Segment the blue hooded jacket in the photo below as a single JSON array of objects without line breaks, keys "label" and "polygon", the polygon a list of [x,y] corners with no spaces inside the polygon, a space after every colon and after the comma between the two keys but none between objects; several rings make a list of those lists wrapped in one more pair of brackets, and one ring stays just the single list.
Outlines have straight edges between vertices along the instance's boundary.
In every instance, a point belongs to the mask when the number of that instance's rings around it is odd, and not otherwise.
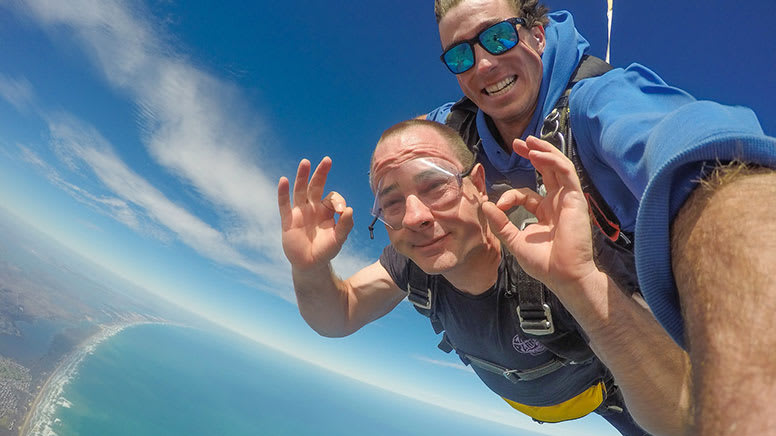
[{"label": "blue hooded jacket", "polygon": [[[683,345],[683,322],[671,266],[669,226],[698,180],[718,161],[737,159],[776,168],[776,139],[765,135],[754,113],[748,108],[726,106],[706,101],[698,101],[686,92],[666,84],[656,73],[636,63],[624,68],[616,68],[601,76],[582,80],[573,87],[570,97],[570,121],[580,158],[593,183],[617,216],[623,229],[636,233],[635,253],[639,283],[646,300],[658,320],[678,344]],[[546,46],[542,57],[544,73],[537,108],[523,138],[529,135],[539,136],[542,121],[551,111],[564,90],[577,64],[590,45],[575,29],[572,16],[566,11],[549,14],[550,22],[546,28]],[[487,159],[516,186],[535,186],[533,169],[528,161],[513,153],[507,156],[487,128],[484,112],[477,113],[477,125]],[[444,122],[452,104],[448,103],[430,113],[426,119]]]}]

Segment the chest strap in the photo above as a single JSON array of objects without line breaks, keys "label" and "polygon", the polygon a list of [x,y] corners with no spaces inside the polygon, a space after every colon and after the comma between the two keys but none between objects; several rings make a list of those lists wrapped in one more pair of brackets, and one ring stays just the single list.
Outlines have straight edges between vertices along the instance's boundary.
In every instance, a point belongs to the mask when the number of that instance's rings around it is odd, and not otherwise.
[{"label": "chest strap", "polygon": [[544,376],[552,373],[572,362],[556,357],[546,363],[530,369],[524,370],[509,369],[498,364],[463,353],[458,352],[464,361],[468,360],[471,365],[495,374],[501,375],[513,383],[535,380]]},{"label": "chest strap", "polygon": [[504,377],[513,383],[534,380],[550,374],[567,365],[584,364],[588,363],[593,359],[590,358],[582,362],[576,362],[556,355],[549,361],[533,368],[521,370],[513,369],[508,368],[488,360],[474,356],[452,346],[446,334],[444,334],[442,340],[439,345],[439,349],[448,353],[454,350],[465,364],[473,366]]}]

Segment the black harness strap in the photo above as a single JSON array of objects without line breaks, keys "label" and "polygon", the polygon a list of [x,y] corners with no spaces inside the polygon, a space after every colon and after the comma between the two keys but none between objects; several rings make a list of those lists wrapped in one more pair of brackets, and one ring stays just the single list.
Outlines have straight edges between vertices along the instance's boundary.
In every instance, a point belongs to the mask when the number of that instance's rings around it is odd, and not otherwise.
[{"label": "black harness strap", "polygon": [[511,255],[507,269],[509,288],[507,296],[516,295],[518,299],[517,312],[521,330],[529,335],[542,336],[554,334],[555,330],[550,306],[547,302],[548,298],[548,291],[542,283],[528,275],[517,263]]},{"label": "black harness strap", "polygon": [[557,356],[566,361],[579,362],[587,361],[595,355],[588,345],[587,339],[575,320],[562,305],[558,299],[544,284],[530,276],[522,269],[513,255],[506,250],[502,250],[502,254],[505,258],[507,278],[509,285],[507,296],[516,295],[518,300],[516,310],[522,331],[528,336],[536,339]]},{"label": "black harness strap", "polygon": [[[423,274],[416,274],[410,273],[410,279],[407,286],[408,300],[419,309],[431,311],[433,296],[431,286],[431,281],[430,276]],[[420,269],[414,263],[410,264],[412,269]]]},{"label": "black harness strap", "polygon": [[[445,330],[434,312],[434,308],[433,304],[436,284],[436,277],[428,275],[424,272],[413,262],[409,260],[408,271],[408,280],[407,287],[408,299],[415,307],[418,312],[429,318],[435,333],[438,334]],[[439,348],[446,352],[450,352],[451,349],[444,350],[443,345],[447,340],[444,336],[442,341],[439,345]]]},{"label": "black harness strap", "polygon": [[[633,251],[633,234],[622,230],[616,215],[592,182],[582,163],[575,145],[570,121],[569,98],[572,89],[575,84],[584,79],[601,75],[611,70],[612,66],[600,59],[589,55],[584,55],[562,95],[551,112],[544,120],[540,134],[541,138],[553,144],[559,149],[571,160],[575,167],[595,225],[612,241],[629,251]],[[537,171],[537,188],[541,189],[541,176]]]}]

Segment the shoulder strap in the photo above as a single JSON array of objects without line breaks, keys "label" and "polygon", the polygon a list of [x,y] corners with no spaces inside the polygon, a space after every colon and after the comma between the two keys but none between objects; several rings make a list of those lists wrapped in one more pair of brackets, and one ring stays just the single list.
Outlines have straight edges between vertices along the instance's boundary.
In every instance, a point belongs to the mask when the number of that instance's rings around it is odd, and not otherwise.
[{"label": "shoulder strap", "polygon": [[544,120],[540,133],[541,138],[550,142],[570,157],[569,146],[571,135],[569,117],[569,98],[572,88],[580,81],[584,79],[601,75],[612,69],[611,65],[596,57],[584,54],[572,75],[563,93],[550,113]]},{"label": "shoulder strap", "polygon": [[[434,297],[436,281],[435,277],[427,274],[423,271],[413,261],[409,260],[408,270],[407,297],[419,313],[429,318],[436,335],[444,330],[443,326],[434,313]],[[441,343],[440,348],[444,350]],[[447,353],[451,350],[445,350]]]},{"label": "shoulder strap", "polygon": [[502,248],[502,255],[505,259],[505,272],[507,276],[507,284],[508,288],[505,295],[510,298],[517,297],[518,301],[516,309],[519,321],[519,326],[524,333],[538,337],[552,335],[555,331],[551,308],[547,301],[548,291],[543,284],[526,273],[520,266],[512,254]]},{"label": "shoulder strap", "polygon": [[[633,251],[633,233],[622,231],[616,215],[592,182],[582,163],[576,148],[569,116],[569,96],[574,85],[584,79],[601,75],[612,69],[611,65],[594,56],[584,55],[572,76],[565,91],[543,123],[541,131],[541,138],[551,143],[561,150],[573,163],[579,176],[582,188],[589,205],[594,224],[611,240],[628,251]],[[541,175],[537,174],[537,185],[541,186]]]},{"label": "shoulder strap", "polygon": [[571,88],[578,82],[584,79],[592,77],[600,76],[613,69],[611,65],[605,61],[597,57],[589,55],[583,55],[568,84],[567,89]]},{"label": "shoulder strap", "polygon": [[464,96],[452,106],[445,120],[445,124],[457,131],[462,137],[469,148],[473,151],[480,138],[477,130],[476,121],[476,116],[478,109],[475,103],[471,101],[468,97]]}]

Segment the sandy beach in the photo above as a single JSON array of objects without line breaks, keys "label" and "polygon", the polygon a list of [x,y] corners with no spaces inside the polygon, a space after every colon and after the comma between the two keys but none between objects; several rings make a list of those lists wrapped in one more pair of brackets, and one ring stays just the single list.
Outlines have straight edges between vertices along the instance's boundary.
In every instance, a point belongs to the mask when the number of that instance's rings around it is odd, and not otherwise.
[{"label": "sandy beach", "polygon": [[99,344],[127,328],[148,323],[146,322],[129,322],[118,324],[101,326],[101,330],[86,340],[68,355],[61,362],[48,378],[36,396],[31,407],[25,418],[19,434],[23,436],[57,436],[52,427],[54,416],[58,406],[69,407],[69,403],[61,396],[64,388],[76,374],[82,360],[94,351]]}]

